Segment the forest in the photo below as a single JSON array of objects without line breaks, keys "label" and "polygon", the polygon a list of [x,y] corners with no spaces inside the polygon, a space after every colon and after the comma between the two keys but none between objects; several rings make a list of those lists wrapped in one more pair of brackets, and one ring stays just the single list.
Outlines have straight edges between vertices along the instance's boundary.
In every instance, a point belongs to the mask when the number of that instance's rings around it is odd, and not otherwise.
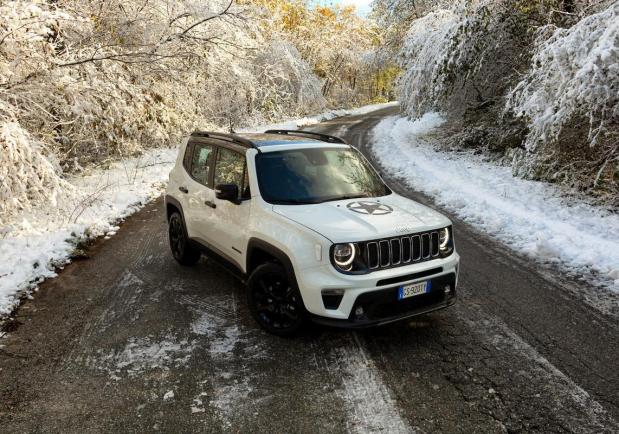
[{"label": "forest", "polygon": [[601,202],[617,206],[619,187],[619,2],[586,0],[464,0],[455,2],[436,0],[374,0],[369,18],[359,17],[353,6],[321,5],[299,0],[218,0],[205,2],[161,0],[32,0],[0,2],[0,224],[9,222],[19,212],[54,200],[71,189],[64,176],[137,154],[150,147],[173,146],[193,128],[228,130],[338,108],[399,99],[404,113],[414,119],[429,111],[440,111],[449,121],[440,134],[444,148],[473,150],[511,167],[515,175],[565,185]]}]

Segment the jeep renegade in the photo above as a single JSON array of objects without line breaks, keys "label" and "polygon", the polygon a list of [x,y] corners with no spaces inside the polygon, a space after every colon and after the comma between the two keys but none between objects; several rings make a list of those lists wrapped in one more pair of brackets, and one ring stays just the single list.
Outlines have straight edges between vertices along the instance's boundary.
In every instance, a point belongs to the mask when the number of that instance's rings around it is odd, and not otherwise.
[{"label": "jeep renegade", "polygon": [[194,265],[204,253],[238,275],[247,285],[247,299],[252,316],[267,331],[280,335],[293,335],[307,318],[332,326],[365,327],[389,323],[450,306],[455,302],[459,260],[455,247],[451,222],[438,212],[392,192],[361,153],[337,137],[305,131],[269,130],[262,134],[239,135],[195,131],[181,147],[177,162],[171,173],[165,197],[169,242],[173,256],[182,265]]}]

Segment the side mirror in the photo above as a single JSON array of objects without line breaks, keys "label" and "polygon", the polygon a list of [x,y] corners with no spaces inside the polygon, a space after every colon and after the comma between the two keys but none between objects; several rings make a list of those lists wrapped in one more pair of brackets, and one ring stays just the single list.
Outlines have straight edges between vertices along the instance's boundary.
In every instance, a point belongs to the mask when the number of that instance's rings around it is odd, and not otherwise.
[{"label": "side mirror", "polygon": [[230,201],[236,204],[240,203],[239,202],[239,187],[235,184],[219,184],[215,186],[215,191],[217,199],[226,200]]}]

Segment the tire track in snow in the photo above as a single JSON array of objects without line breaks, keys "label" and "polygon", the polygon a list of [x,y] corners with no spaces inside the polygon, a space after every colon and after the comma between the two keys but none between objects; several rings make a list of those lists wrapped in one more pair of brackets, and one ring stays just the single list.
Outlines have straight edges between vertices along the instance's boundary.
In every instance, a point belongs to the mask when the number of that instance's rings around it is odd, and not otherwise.
[{"label": "tire track in snow", "polygon": [[341,387],[335,392],[345,405],[347,413],[347,431],[357,433],[372,433],[377,432],[400,433],[411,433],[415,432],[401,415],[388,387],[382,380],[380,372],[364,348],[363,337],[355,332],[349,332],[338,337],[330,335],[328,345],[332,350],[321,358],[319,354],[324,354],[316,343],[314,350],[318,360],[318,364],[326,367],[335,381],[341,380]]},{"label": "tire track in snow", "polygon": [[[273,347],[273,343],[287,347],[290,343],[301,359],[305,359],[301,342],[281,342],[278,337],[272,340],[257,328],[244,326],[241,321],[237,297],[232,295],[210,297],[209,301],[181,295],[177,301],[188,306],[195,316],[190,326],[193,334],[204,337],[204,346],[209,358],[209,374],[205,381],[197,381],[196,392],[190,410],[193,415],[214,412],[220,421],[222,431],[233,431],[252,421],[258,415],[270,413],[273,400],[288,390],[269,390],[272,386],[263,382],[271,376],[261,365],[276,363],[278,349]],[[314,382],[303,377],[295,377],[301,389],[306,391],[304,399],[322,408],[320,401],[335,399],[344,406],[345,425],[337,428],[356,433],[380,432],[399,433],[410,433],[414,432],[401,416],[388,388],[381,379],[381,374],[365,351],[362,337],[355,333],[336,334],[326,333],[316,340],[311,339],[309,355],[314,356],[316,369],[327,371],[332,384],[337,385],[331,397],[325,396],[316,402]],[[279,371],[283,378],[289,377],[293,372]]]},{"label": "tire track in snow", "polygon": [[250,397],[257,383],[259,373],[247,368],[247,363],[262,357],[263,351],[261,342],[254,338],[256,330],[244,328],[240,323],[237,298],[233,292],[227,295],[210,296],[208,300],[182,295],[177,301],[186,306],[195,316],[190,325],[191,332],[195,335],[204,337],[203,343],[209,359],[209,375],[205,380],[199,381],[196,387],[197,393],[194,397],[190,408],[191,414],[205,413],[208,409],[214,412],[220,421],[222,430],[234,430],[241,420],[252,415],[255,409]]},{"label": "tire track in snow", "polygon": [[71,367],[73,363],[81,363],[86,360],[88,365],[94,363],[91,359],[96,358],[92,344],[98,340],[104,332],[113,327],[123,319],[128,319],[134,323],[139,317],[144,305],[141,301],[146,286],[145,282],[133,273],[131,269],[127,268],[114,279],[105,291],[105,297],[108,302],[94,318],[91,322],[87,323],[79,337],[77,343],[72,349],[65,361],[65,368]]},{"label": "tire track in snow", "polygon": [[[342,387],[337,393],[345,404],[348,416],[348,431],[357,433],[376,432],[403,433],[411,433],[415,432],[401,415],[387,385],[382,381],[380,373],[371,358],[364,349],[363,338],[355,331],[346,337],[346,342],[341,345],[334,344],[331,355],[335,360],[326,362],[327,368],[336,376],[341,377]],[[349,128],[360,121],[355,121],[345,125],[339,125],[335,131],[329,130],[329,134],[344,137]]]}]

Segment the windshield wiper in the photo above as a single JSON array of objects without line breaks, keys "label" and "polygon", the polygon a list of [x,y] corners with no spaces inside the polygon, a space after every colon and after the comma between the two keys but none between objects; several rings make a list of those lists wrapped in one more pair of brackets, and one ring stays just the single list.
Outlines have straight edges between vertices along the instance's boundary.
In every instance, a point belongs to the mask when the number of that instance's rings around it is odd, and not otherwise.
[{"label": "windshield wiper", "polygon": [[314,201],[304,200],[294,199],[287,199],[283,200],[274,200],[270,202],[277,205],[295,205],[310,204],[314,204],[318,202]]},{"label": "windshield wiper", "polygon": [[269,201],[274,204],[285,205],[315,204],[317,204],[332,201],[373,197],[367,194],[350,194],[348,195],[341,195],[329,196],[325,198],[315,199],[296,199],[291,198],[289,199],[275,200]]},{"label": "windshield wiper", "polygon": [[365,194],[351,194],[349,195],[340,195],[329,197],[325,199],[323,199],[318,203],[321,203],[331,201],[344,200],[360,198],[367,198],[372,196]]}]

